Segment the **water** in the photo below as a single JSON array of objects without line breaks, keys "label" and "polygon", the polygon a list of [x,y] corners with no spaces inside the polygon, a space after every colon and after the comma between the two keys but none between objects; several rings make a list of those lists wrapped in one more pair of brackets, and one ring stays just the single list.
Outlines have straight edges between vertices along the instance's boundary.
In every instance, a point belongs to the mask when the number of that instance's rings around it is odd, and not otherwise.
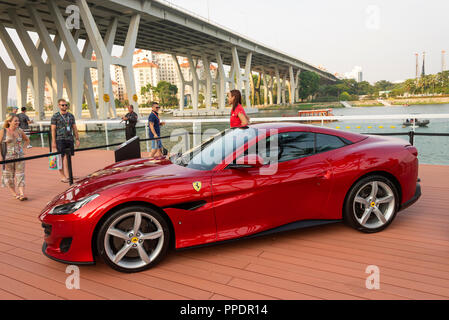
[{"label": "water", "polygon": [[[449,104],[442,105],[424,105],[405,107],[364,107],[348,109],[344,108],[338,109],[334,109],[333,113],[337,116],[353,116],[403,114],[449,114]],[[433,137],[415,136],[415,145],[419,152],[419,157],[420,163],[444,165],[449,165],[449,137]],[[358,133],[401,132],[408,132],[411,128],[403,128],[403,120],[354,120],[352,121],[341,121],[325,124],[326,127],[335,128],[339,127],[340,129]],[[106,144],[105,132],[80,132],[81,147],[92,147]],[[438,133],[449,133],[449,119],[432,119],[428,127],[421,128],[417,128],[415,132]],[[251,116],[251,118],[280,117],[287,116],[296,116],[298,111],[292,110],[274,110],[270,111],[262,111],[257,114]],[[169,136],[173,130],[181,128],[192,132],[192,124],[170,124],[162,128],[161,134],[164,136]],[[124,131],[110,131],[108,135],[110,144],[119,143],[125,141],[125,135]],[[203,124],[201,128],[203,133],[209,129],[215,129],[221,131],[229,127],[229,123],[211,123],[209,124]],[[164,145],[168,150],[177,143],[176,141],[163,140]],[[137,129],[138,136],[142,139],[146,138],[144,126]],[[35,145],[40,145],[40,136],[32,136],[32,143]],[[162,115],[162,120],[175,119],[180,119],[167,115]],[[141,147],[143,151],[147,151],[147,144],[142,142]],[[408,136],[398,136],[398,137],[408,141]]]}]

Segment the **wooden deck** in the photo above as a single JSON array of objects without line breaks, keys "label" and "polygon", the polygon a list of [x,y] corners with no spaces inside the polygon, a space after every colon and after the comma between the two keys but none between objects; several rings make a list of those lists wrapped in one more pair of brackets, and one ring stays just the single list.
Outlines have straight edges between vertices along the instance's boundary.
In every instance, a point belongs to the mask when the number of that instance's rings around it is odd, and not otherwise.
[{"label": "wooden deck", "polygon": [[[22,203],[12,198],[5,188],[0,191],[0,299],[203,299],[246,299],[250,300],[267,299],[449,299],[449,166],[422,165],[419,170],[422,181],[423,195],[419,202],[399,215],[391,226],[382,233],[370,235],[359,233],[341,224],[330,225],[211,247],[180,252],[171,252],[163,262],[155,268],[139,274],[122,274],[114,271],[101,262],[94,266],[80,267],[81,275],[80,290],[67,290],[65,283],[68,275],[65,271],[67,266],[49,259],[42,254],[43,231],[37,218],[40,211],[49,200],[68,186],[59,182],[58,174],[47,169],[47,159],[27,162],[27,194],[30,200]],[[82,176],[113,162],[113,153],[106,150],[79,153],[74,159],[75,176]],[[380,267],[380,290],[372,291],[365,288],[366,275],[365,271],[368,264]],[[33,148],[27,155],[46,153],[45,149]]]}]

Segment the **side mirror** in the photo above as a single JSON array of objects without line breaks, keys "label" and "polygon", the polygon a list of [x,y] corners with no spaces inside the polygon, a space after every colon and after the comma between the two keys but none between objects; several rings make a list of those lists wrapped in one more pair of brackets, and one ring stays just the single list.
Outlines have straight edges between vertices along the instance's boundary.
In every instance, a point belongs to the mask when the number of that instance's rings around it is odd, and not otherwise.
[{"label": "side mirror", "polygon": [[259,168],[263,166],[264,165],[264,161],[262,157],[256,154],[249,154],[251,155],[246,155],[238,159],[237,159],[235,164],[231,164],[227,167],[233,169],[250,168]]}]

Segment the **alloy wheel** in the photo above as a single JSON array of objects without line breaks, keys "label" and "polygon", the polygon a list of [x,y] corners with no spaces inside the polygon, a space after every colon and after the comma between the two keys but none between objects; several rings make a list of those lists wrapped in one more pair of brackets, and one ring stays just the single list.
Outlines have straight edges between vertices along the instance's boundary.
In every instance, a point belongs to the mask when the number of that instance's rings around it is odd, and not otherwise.
[{"label": "alloy wheel", "polygon": [[371,181],[371,182],[364,184],[357,192],[353,202],[353,209],[354,217],[362,227],[369,229],[375,229],[383,226],[389,222],[394,215],[395,211],[395,196],[392,188],[382,181]]},{"label": "alloy wheel", "polygon": [[159,222],[151,214],[143,212],[130,212],[116,218],[109,226],[104,237],[104,243],[105,253],[112,262],[119,267],[131,270],[141,268],[146,266],[156,259],[162,250],[164,243],[164,230]]}]

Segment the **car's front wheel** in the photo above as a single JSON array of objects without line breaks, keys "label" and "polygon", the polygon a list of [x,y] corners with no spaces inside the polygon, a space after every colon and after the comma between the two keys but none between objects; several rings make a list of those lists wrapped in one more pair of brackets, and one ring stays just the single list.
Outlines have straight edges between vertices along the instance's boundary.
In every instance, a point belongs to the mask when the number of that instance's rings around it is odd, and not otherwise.
[{"label": "car's front wheel", "polygon": [[351,189],[346,200],[343,212],[345,222],[357,230],[368,233],[374,233],[384,230],[394,219],[399,207],[399,198],[396,186],[386,177],[376,175],[364,178],[357,182]]},{"label": "car's front wheel", "polygon": [[167,223],[161,215],[155,210],[142,206],[133,206],[121,209],[114,213],[104,222],[100,228],[97,239],[97,247],[99,255],[103,258],[106,263],[116,270],[129,273],[142,271],[150,268],[159,262],[166,254],[169,246],[170,232]]}]

